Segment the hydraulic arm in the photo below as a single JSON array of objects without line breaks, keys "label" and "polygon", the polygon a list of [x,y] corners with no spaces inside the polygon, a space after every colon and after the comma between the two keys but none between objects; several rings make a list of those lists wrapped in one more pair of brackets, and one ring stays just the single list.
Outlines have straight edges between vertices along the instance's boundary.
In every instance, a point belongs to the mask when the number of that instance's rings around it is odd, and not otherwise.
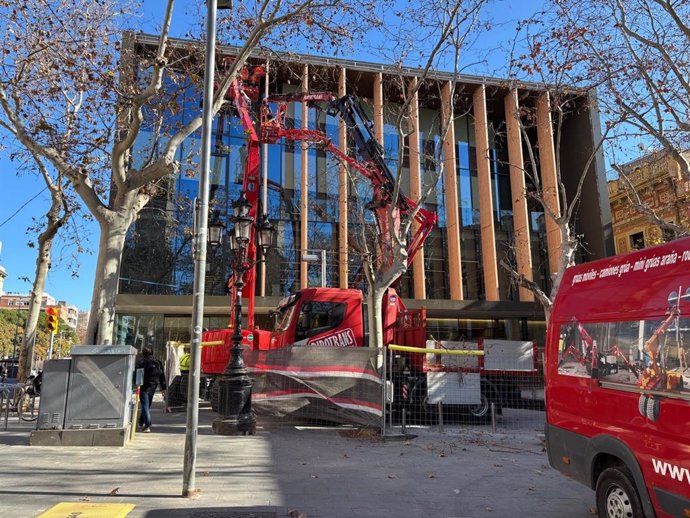
[{"label": "hydraulic arm", "polygon": [[[391,226],[397,227],[401,217],[413,217],[418,224],[410,241],[407,246],[407,266],[410,266],[414,257],[437,222],[437,214],[425,209],[401,193],[394,197],[395,193],[396,181],[385,160],[382,147],[376,140],[372,130],[372,123],[367,119],[360,106],[352,96],[337,98],[328,93],[305,93],[273,96],[263,101],[261,115],[261,138],[263,142],[274,143],[283,138],[296,141],[303,141],[323,146],[341,161],[357,171],[371,182],[373,189],[373,200],[366,206],[375,212],[380,235],[383,241],[392,239],[394,230]],[[329,115],[338,117],[344,121],[349,139],[353,142],[361,160],[349,156],[333,144],[332,140],[325,132],[318,130],[291,128],[286,127],[286,114],[289,102],[325,103],[326,111]],[[269,106],[274,103],[278,105],[274,113]],[[392,218],[388,211],[392,205],[394,209]]]}]

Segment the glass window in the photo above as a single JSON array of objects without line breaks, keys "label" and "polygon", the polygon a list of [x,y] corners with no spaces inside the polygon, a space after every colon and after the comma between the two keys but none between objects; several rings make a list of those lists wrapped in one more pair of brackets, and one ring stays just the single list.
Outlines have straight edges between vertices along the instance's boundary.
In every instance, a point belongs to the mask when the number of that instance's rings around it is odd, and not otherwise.
[{"label": "glass window", "polygon": [[297,326],[296,337],[296,341],[320,334],[336,327],[342,323],[344,316],[346,307],[346,303],[329,302],[311,301],[303,304],[301,309]]},{"label": "glass window", "polygon": [[643,249],[645,246],[644,232],[638,232],[630,235],[630,249]]},{"label": "glass window", "polygon": [[677,232],[673,229],[663,228],[662,231],[663,242],[669,242],[674,240],[678,237]]},{"label": "glass window", "polygon": [[559,373],[565,375],[597,378],[603,381],[633,386],[643,391],[662,392],[670,396],[675,394],[690,395],[690,387],[686,387],[684,379],[689,373],[687,363],[690,358],[687,346],[690,342],[690,318],[681,318],[676,307],[672,306],[670,313],[663,318],[590,324],[583,324],[576,321],[561,326],[559,346]]}]

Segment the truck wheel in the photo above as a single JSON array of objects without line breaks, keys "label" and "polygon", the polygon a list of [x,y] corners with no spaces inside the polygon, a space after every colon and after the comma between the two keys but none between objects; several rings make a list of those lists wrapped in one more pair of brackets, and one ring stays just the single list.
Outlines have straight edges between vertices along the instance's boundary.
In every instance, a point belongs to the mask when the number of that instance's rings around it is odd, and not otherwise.
[{"label": "truck wheel", "polygon": [[491,403],[494,402],[496,406],[496,411],[497,415],[501,413],[501,407],[500,398],[498,397],[498,393],[493,384],[487,382],[482,383],[481,390],[480,401],[477,405],[470,407],[470,412],[473,417],[480,419],[488,419],[490,416]]},{"label": "truck wheel", "polygon": [[409,399],[407,403],[407,418],[408,424],[411,423],[426,425],[434,424],[436,417],[436,409],[432,406],[428,404],[427,385],[425,378],[420,378],[411,387],[409,393]]},{"label": "truck wheel", "polygon": [[649,398],[647,395],[641,394],[638,401],[638,408],[640,415],[645,416],[646,416],[647,402]]},{"label": "truck wheel", "polygon": [[490,400],[485,391],[481,391],[480,401],[477,405],[470,407],[470,412],[473,417],[480,418],[485,418],[488,416],[490,408]]},{"label": "truck wheel", "polygon": [[596,486],[596,499],[599,518],[644,518],[644,514],[638,494],[629,472],[625,467],[612,467],[604,470],[598,478]]},{"label": "truck wheel", "polygon": [[660,404],[659,400],[653,397],[648,397],[646,404],[646,415],[652,422],[656,422],[659,416]]}]

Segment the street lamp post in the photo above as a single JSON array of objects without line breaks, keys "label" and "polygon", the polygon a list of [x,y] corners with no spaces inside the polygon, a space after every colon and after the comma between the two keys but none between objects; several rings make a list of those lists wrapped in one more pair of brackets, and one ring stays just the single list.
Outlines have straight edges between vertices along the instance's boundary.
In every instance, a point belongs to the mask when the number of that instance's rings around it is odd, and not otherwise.
[{"label": "street lamp post", "polygon": [[233,205],[234,215],[232,219],[234,226],[230,239],[230,248],[232,252],[232,266],[234,281],[235,300],[231,355],[230,359],[217,383],[218,397],[218,411],[221,416],[212,423],[214,432],[221,435],[239,435],[254,434],[256,423],[251,407],[251,396],[253,384],[243,359],[242,306],[242,290],[244,286],[243,276],[247,269],[256,265],[247,263],[246,251],[249,243],[255,233],[251,230],[257,230],[259,246],[264,256],[271,245],[274,228],[265,216],[258,227],[250,214],[251,206],[242,192],[240,197]]},{"label": "street lamp post", "polygon": [[195,486],[196,446],[198,430],[198,412],[199,386],[201,366],[201,340],[203,325],[203,317],[205,285],[207,234],[209,195],[211,142],[212,130],[216,32],[216,17],[217,9],[232,8],[232,0],[207,0],[206,41],[206,59],[204,77],[202,119],[201,157],[199,187],[199,204],[195,205],[194,252],[194,281],[193,288],[190,369],[188,384],[188,398],[185,440],[182,496],[191,497],[198,493]]}]

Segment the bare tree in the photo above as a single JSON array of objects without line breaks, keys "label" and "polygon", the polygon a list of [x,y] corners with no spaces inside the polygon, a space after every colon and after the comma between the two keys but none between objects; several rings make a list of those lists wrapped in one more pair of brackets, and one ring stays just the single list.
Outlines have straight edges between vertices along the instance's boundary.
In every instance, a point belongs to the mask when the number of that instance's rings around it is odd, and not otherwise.
[{"label": "bare tree", "polygon": [[[77,208],[76,201],[65,193],[65,182],[59,174],[54,180],[49,173],[43,161],[40,157],[33,155],[33,160],[40,172],[50,193],[51,203],[46,215],[46,222],[40,224],[40,230],[36,239],[37,247],[37,258],[22,346],[20,352],[18,377],[21,382],[29,376],[32,364],[37,327],[40,315],[46,279],[52,262],[51,258],[54,239],[57,235],[59,230],[70,220]],[[78,234],[73,237],[78,238]]]},{"label": "bare tree", "polygon": [[631,141],[661,148],[675,159],[685,177],[690,179],[690,160],[682,153],[690,147],[690,124],[686,115],[690,109],[690,24],[690,4],[668,0],[607,0],[599,2],[577,2],[569,1],[554,2],[556,26],[552,36],[562,42],[567,37],[573,42],[576,60],[573,64],[574,80],[585,79],[598,88],[605,117],[620,121],[615,127],[615,136],[628,145]]},{"label": "bare tree", "polygon": [[[147,59],[126,48],[119,56],[121,25],[134,6],[126,1],[104,3],[98,0],[76,0],[58,3],[42,0],[17,6],[14,1],[0,0],[0,17],[7,28],[2,40],[3,62],[0,71],[0,125],[29,152],[45,161],[68,181],[101,228],[87,340],[107,344],[112,341],[121,256],[127,231],[144,206],[159,192],[161,180],[179,172],[182,166],[176,156],[181,143],[201,127],[201,113],[182,124],[163,129],[160,122],[166,110],[180,110],[164,92],[164,77],[174,84],[184,78],[200,81],[203,60],[195,59],[193,45],[174,52],[168,39],[174,1],[168,0],[155,53]],[[225,105],[227,91],[255,48],[278,41],[284,48],[306,34],[312,47],[323,49],[344,45],[374,22],[374,4],[366,1],[266,0],[259,2],[241,2],[220,22],[228,41],[241,44],[233,62],[219,74],[212,112],[216,113]],[[150,154],[139,148],[145,127],[153,134]],[[148,75],[135,73],[144,69]]]},{"label": "bare tree", "polygon": [[[394,184],[387,213],[378,217],[387,230],[385,235],[371,234],[373,226],[360,219],[361,236],[359,246],[367,288],[368,315],[371,347],[381,347],[383,343],[382,301],[390,286],[408,270],[408,240],[419,212],[444,172],[443,148],[446,136],[455,119],[456,84],[460,70],[461,51],[480,27],[484,0],[448,0],[434,3],[413,3],[407,7],[408,11],[400,15],[401,26],[388,27],[388,37],[396,38],[396,44],[390,46],[396,54],[395,62],[401,66],[409,57],[424,62],[420,72],[413,80],[401,71],[394,86],[400,96],[400,102],[396,107],[394,125],[397,132],[397,158]],[[442,67],[453,72],[446,85],[448,101],[438,120],[438,143],[429,157],[422,157],[422,161],[435,163],[434,172],[428,171],[418,197],[409,199],[412,205],[408,210],[401,210],[398,202],[403,196],[401,186],[405,156],[419,160],[419,149],[410,150],[409,137],[413,130],[410,120],[411,111],[420,90],[427,85],[427,79],[433,77],[433,71]],[[405,25],[414,20],[415,30],[404,30]],[[420,48],[418,42],[422,39],[431,43]]]},{"label": "bare tree", "polygon": [[[623,170],[615,164],[617,156],[631,157],[631,149],[656,144],[676,161],[686,179],[690,170],[687,156],[682,153],[690,145],[687,116],[690,105],[689,71],[690,31],[686,21],[690,18],[690,5],[669,0],[610,0],[596,1],[552,0],[545,9],[519,27],[528,51],[512,61],[514,76],[540,81],[551,96],[551,108],[555,121],[556,158],[560,155],[562,123],[578,96],[596,100],[595,108],[601,111],[605,126],[602,138],[596,145],[596,152],[603,148],[624,182]],[[561,198],[558,204],[549,203],[538,183],[527,194],[544,206],[547,217],[558,225],[561,237],[561,256],[557,270],[552,273],[551,290],[547,293],[510,267],[514,280],[532,291],[545,308],[547,319],[565,268],[573,264],[575,251],[581,244],[572,227],[581,196],[582,183],[589,169],[585,168],[581,173],[577,188],[567,200],[559,164],[557,160],[558,190]],[[632,203],[663,227],[674,227],[656,216],[631,190]],[[529,146],[529,157],[536,172],[534,146]],[[525,113],[521,118],[524,139],[530,142],[525,131]],[[538,174],[531,179],[539,181]]]},{"label": "bare tree", "polygon": [[[571,174],[570,183],[575,186],[567,189],[561,160],[564,122],[571,116],[575,116],[581,110],[599,110],[595,86],[586,82],[574,72],[580,58],[577,41],[573,37],[553,38],[554,34],[543,29],[546,11],[518,25],[518,34],[524,37],[525,53],[511,58],[511,77],[515,81],[510,88],[518,88],[520,79],[527,78],[541,85],[541,91],[531,98],[523,99],[522,105],[507,110],[506,119],[512,119],[518,126],[527,155],[522,164],[509,163],[510,167],[522,171],[527,181],[524,196],[543,210],[546,233],[551,235],[552,244],[549,248],[550,257],[557,249],[557,259],[549,258],[549,283],[543,285],[534,280],[532,273],[519,272],[514,258],[504,257],[500,263],[517,285],[531,291],[542,306],[548,321],[553,303],[558,292],[563,274],[568,267],[574,265],[578,251],[587,245],[576,231],[576,223],[581,206],[583,187],[588,176],[595,173],[597,156],[601,156],[605,145],[619,120],[611,118],[607,120],[603,133],[599,134],[598,127],[593,133],[595,140],[580,169]],[[550,181],[541,171],[547,167],[554,170]],[[554,147],[547,144],[551,139]]]}]

